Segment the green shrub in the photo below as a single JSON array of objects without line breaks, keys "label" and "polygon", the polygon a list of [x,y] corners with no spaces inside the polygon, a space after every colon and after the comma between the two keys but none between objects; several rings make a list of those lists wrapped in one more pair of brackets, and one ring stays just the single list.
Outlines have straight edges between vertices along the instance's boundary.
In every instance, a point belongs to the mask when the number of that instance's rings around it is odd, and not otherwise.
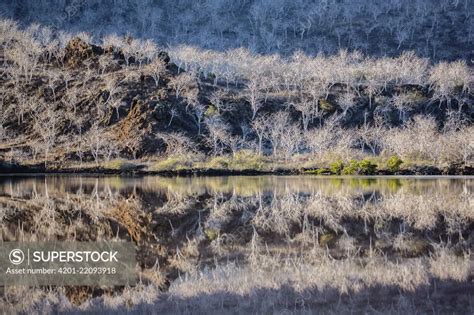
[{"label": "green shrub", "polygon": [[366,159],[365,159],[359,162],[359,170],[358,174],[365,175],[371,175],[375,174],[377,167],[377,165]]},{"label": "green shrub", "polygon": [[216,75],[214,73],[210,72],[207,73],[207,78],[210,79],[214,80],[216,77]]},{"label": "green shrub", "polygon": [[371,175],[375,174],[377,166],[370,161],[366,159],[359,161],[355,160],[351,160],[349,164],[350,165],[345,166],[341,173],[344,175]]},{"label": "green shrub", "polygon": [[213,229],[205,229],[204,232],[207,237],[210,241],[212,241],[218,238],[219,234],[219,230]]},{"label": "green shrub", "polygon": [[329,174],[332,172],[327,168],[320,168],[316,170],[315,169],[315,173],[318,175],[322,175]]},{"label": "green shrub", "polygon": [[387,162],[387,166],[388,170],[392,172],[396,172],[399,171],[400,167],[403,162],[397,155],[394,155],[390,157]]},{"label": "green shrub", "polygon": [[331,174],[331,171],[327,168],[317,168],[319,169],[309,170],[308,170],[303,173],[309,174],[320,175],[324,175]]},{"label": "green shrub", "polygon": [[342,170],[343,170],[344,166],[343,162],[340,160],[339,160],[330,164],[330,165],[329,169],[331,173],[336,175],[340,175]]},{"label": "green shrub", "polygon": [[206,111],[205,113],[205,117],[211,117],[216,115],[217,114],[217,110],[215,106],[213,105],[209,105],[209,106]]},{"label": "green shrub", "polygon": [[356,160],[351,160],[349,163],[349,165],[345,166],[344,167],[341,173],[343,174],[341,175],[354,175],[358,174],[359,166],[359,162]]},{"label": "green shrub", "polygon": [[336,110],[336,106],[329,102],[328,100],[324,99],[319,99],[319,106],[323,111],[328,112],[334,112]]}]

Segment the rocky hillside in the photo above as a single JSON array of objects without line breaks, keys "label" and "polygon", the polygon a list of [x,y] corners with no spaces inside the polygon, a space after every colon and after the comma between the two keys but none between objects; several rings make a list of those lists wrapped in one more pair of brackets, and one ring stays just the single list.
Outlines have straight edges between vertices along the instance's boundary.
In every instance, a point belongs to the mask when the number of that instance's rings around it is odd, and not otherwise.
[{"label": "rocky hillside", "polygon": [[117,158],[147,162],[147,167],[158,161],[155,169],[202,168],[227,168],[260,169],[270,163],[279,163],[296,168],[310,168],[326,166],[335,161],[349,165],[350,160],[372,159],[372,163],[380,163],[391,157],[409,163],[438,166],[471,165],[473,157],[473,70],[462,61],[430,65],[427,60],[408,52],[394,58],[372,59],[361,54],[343,51],[332,57],[297,55],[287,59],[276,56],[258,56],[242,50],[221,53],[195,50],[184,47],[166,52],[151,42],[127,37],[104,40],[101,47],[86,42],[84,35],[52,38],[44,43],[40,40],[45,29],[38,26],[21,31],[11,20],[2,20],[0,32],[2,68],[0,92],[0,159],[13,164],[42,164],[49,168],[61,168],[86,163],[98,166]]}]

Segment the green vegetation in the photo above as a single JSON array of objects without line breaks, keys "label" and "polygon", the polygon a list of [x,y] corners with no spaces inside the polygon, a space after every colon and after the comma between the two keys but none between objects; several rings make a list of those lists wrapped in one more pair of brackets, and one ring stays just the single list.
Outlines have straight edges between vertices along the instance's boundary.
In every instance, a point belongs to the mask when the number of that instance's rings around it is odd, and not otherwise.
[{"label": "green vegetation", "polygon": [[177,156],[171,156],[163,160],[157,162],[149,169],[152,171],[159,171],[176,170],[180,170],[190,168],[191,164],[191,162],[187,159],[183,157]]},{"label": "green vegetation", "polygon": [[365,175],[371,175],[375,174],[377,167],[377,165],[373,164],[370,160],[366,159],[363,160],[358,162],[358,174]]},{"label": "green vegetation", "polygon": [[[130,171],[144,160],[149,161],[147,170],[219,169],[224,170],[289,170],[314,169],[311,174],[372,175],[378,169],[399,172],[401,163],[416,172],[424,166],[434,166],[440,172],[469,173],[474,160],[470,144],[474,131],[470,118],[472,98],[468,88],[473,84],[470,68],[464,61],[434,64],[410,52],[403,52],[400,56],[374,59],[355,52],[342,52],[338,55],[311,57],[302,55],[296,59],[272,58],[246,53],[212,52],[182,47],[173,49],[168,54],[149,41],[121,38],[103,38],[102,47],[90,44],[91,38],[84,33],[72,38],[65,36],[61,43],[41,36],[48,33],[48,29],[38,26],[37,31],[24,30],[12,21],[0,19],[0,32],[7,40],[0,43],[5,61],[0,66],[5,74],[0,89],[3,101],[0,111],[0,160],[23,166],[43,165],[46,170],[76,169]],[[384,75],[371,77],[384,68]],[[180,71],[170,71],[176,65]]]},{"label": "green vegetation", "polygon": [[390,157],[387,162],[387,167],[390,172],[395,173],[399,171],[400,169],[400,167],[403,162],[397,155],[394,155]]},{"label": "green vegetation", "polygon": [[341,173],[344,167],[344,163],[340,160],[339,160],[330,164],[330,165],[329,169],[332,174],[337,175],[341,175]]},{"label": "green vegetation", "polygon": [[230,158],[225,156],[217,156],[206,162],[202,164],[202,168],[217,169],[227,169],[229,168]]},{"label": "green vegetation", "polygon": [[213,80],[217,77],[216,76],[214,73],[210,72],[207,73],[207,78]]},{"label": "green vegetation", "polygon": [[329,168],[318,168],[314,170],[306,171],[307,174],[326,175],[332,174],[333,175],[372,175],[376,174],[377,169],[377,165],[371,161],[367,159],[359,160],[350,160],[348,164],[345,164],[342,160],[338,160],[330,164]]},{"label": "green vegetation", "polygon": [[212,117],[218,114],[217,108],[213,105],[209,105],[209,106],[206,111],[204,115],[206,116],[204,117]]},{"label": "green vegetation", "polygon": [[305,173],[307,174],[324,175],[330,175],[331,173],[331,171],[327,168],[318,168],[318,169],[306,171]]},{"label": "green vegetation", "polygon": [[218,156],[213,158],[207,162],[201,164],[199,168],[218,169],[243,170],[263,170],[267,163],[267,159],[248,150],[242,150],[231,156]]},{"label": "green vegetation", "polygon": [[271,168],[270,162],[264,157],[256,154],[248,150],[240,150],[235,155],[225,156],[217,156],[206,160],[202,158],[196,158],[181,156],[170,156],[165,159],[156,162],[148,169],[151,171],[184,170],[188,169],[205,170],[209,169],[230,170],[262,170]]},{"label": "green vegetation", "polygon": [[336,106],[334,105],[329,101],[325,99],[320,99],[319,101],[319,105],[321,109],[327,112],[334,112],[336,110]]},{"label": "green vegetation", "polygon": [[102,163],[102,167],[105,169],[111,170],[132,171],[137,169],[138,165],[132,162],[126,160],[120,159],[117,159],[113,160]]},{"label": "green vegetation", "polygon": [[219,231],[215,229],[213,229],[207,228],[209,229],[205,229],[204,232],[207,237],[210,241],[212,241],[218,238],[219,234]]},{"label": "green vegetation", "polygon": [[249,151],[241,151],[231,160],[231,167],[235,169],[248,169],[261,170],[264,168],[265,164],[265,158]]},{"label": "green vegetation", "polygon": [[348,165],[344,166],[344,167],[341,173],[343,175],[354,175],[358,174],[359,164],[359,162],[355,160],[351,160]]}]

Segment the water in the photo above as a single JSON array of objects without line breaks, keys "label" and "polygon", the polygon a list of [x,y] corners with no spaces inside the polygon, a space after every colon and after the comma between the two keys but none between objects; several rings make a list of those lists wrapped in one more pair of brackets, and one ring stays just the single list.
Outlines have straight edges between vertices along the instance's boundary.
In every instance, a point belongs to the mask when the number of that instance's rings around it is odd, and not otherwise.
[{"label": "water", "polygon": [[[55,289],[54,294],[67,297],[75,308],[83,302],[91,310],[110,311],[114,309],[161,312],[284,312],[289,311],[352,312],[397,312],[474,313],[474,260],[471,253],[474,247],[474,177],[348,177],[344,178],[301,176],[209,177],[179,178],[147,177],[27,176],[2,176],[0,180],[0,216],[3,240],[67,240],[86,241],[121,238],[133,241],[136,245],[141,284],[132,288],[80,288]],[[43,304],[33,299],[27,305],[34,309],[42,309]],[[3,299],[3,307],[19,307]]]}]

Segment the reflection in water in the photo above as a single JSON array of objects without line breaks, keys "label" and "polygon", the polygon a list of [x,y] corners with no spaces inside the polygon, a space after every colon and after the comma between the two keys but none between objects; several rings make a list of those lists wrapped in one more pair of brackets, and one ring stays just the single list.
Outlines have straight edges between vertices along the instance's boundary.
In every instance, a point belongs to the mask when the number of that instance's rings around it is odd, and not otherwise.
[{"label": "reflection in water", "polygon": [[[132,288],[119,288],[112,292],[83,288],[88,294],[67,288],[56,288],[55,294],[90,309],[124,308],[133,304],[133,310],[142,311],[152,308],[155,312],[224,311],[262,312],[269,311],[316,310],[330,312],[420,311],[455,312],[474,311],[469,291],[474,289],[471,252],[474,244],[474,178],[332,178],[289,176],[166,178],[158,177],[49,177],[0,177],[0,213],[3,240],[71,240],[132,239],[136,244],[142,284]],[[4,307],[28,311],[30,307],[47,311],[39,300],[46,298],[43,291],[7,289]],[[36,296],[20,306],[14,302],[19,293]],[[56,309],[70,309],[74,306],[50,302]]]}]

